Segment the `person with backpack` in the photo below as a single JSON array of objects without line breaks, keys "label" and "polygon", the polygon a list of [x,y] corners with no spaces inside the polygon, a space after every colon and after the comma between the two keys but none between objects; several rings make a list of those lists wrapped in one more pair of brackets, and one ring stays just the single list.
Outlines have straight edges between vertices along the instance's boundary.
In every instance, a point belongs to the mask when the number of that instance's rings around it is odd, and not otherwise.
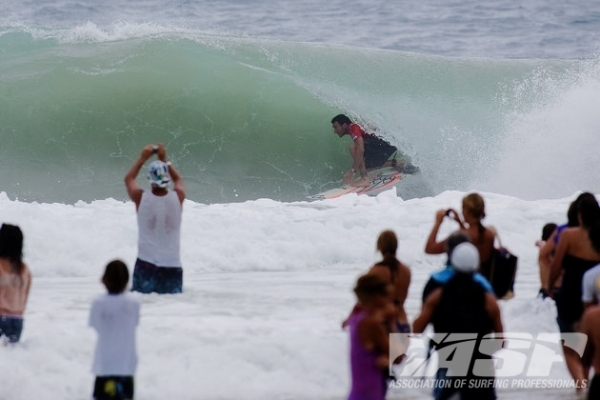
[{"label": "person with backpack", "polygon": [[462,219],[456,209],[437,210],[434,225],[426,242],[425,249],[425,254],[442,254],[446,252],[446,239],[438,241],[437,236],[441,226],[446,217],[455,221],[459,226],[459,230],[467,234],[471,243],[475,245],[479,254],[479,272],[491,282],[491,266],[493,258],[494,246],[494,242],[497,235],[495,229],[484,226],[482,222],[486,215],[485,210],[485,203],[483,197],[477,193],[468,193],[462,200]]},{"label": "person with backpack", "polygon": [[[448,399],[458,391],[462,400],[492,400],[496,399],[495,391],[493,383],[493,371],[473,371],[475,360],[490,359],[490,355],[480,353],[477,349],[484,338],[491,333],[499,334],[503,333],[503,327],[500,310],[495,295],[486,289],[473,278],[479,266],[479,254],[476,247],[470,243],[466,242],[460,244],[453,250],[450,261],[452,266],[456,272],[442,287],[437,288],[430,293],[424,301],[420,315],[413,321],[413,333],[422,333],[429,323],[433,324],[435,333],[448,335],[460,333],[474,334],[473,338],[476,342],[468,366],[460,365],[460,369],[467,371],[465,376],[450,377],[446,375],[447,371],[444,367],[439,369],[435,379],[442,381],[447,379],[456,380],[466,380],[470,384],[459,385],[454,382],[450,384],[442,384],[438,381],[435,387],[442,389],[434,391],[434,399],[439,400]],[[443,350],[444,345],[443,341],[434,348],[439,352]],[[460,362],[460,355],[449,362]],[[440,355],[440,361],[443,365],[450,360],[444,360]],[[487,381],[479,385],[478,381]]]}]

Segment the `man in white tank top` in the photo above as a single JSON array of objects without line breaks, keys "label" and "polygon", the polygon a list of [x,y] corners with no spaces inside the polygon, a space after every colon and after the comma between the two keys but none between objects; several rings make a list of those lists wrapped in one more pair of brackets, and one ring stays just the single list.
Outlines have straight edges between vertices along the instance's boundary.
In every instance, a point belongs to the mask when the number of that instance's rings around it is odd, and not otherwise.
[{"label": "man in white tank top", "polygon": [[[167,161],[166,150],[162,144],[157,145],[149,144],[143,148],[140,156],[125,177],[125,184],[129,196],[136,206],[138,226],[138,255],[134,269],[132,287],[132,291],[137,291],[143,293],[181,293],[183,276],[180,258],[180,233],[182,206],[185,196],[185,191],[182,177],[174,167]],[[136,179],[142,166],[155,153],[158,159],[149,164],[148,178],[151,184],[151,191],[145,191],[137,184]],[[171,180],[173,184],[173,190],[168,190]]]}]

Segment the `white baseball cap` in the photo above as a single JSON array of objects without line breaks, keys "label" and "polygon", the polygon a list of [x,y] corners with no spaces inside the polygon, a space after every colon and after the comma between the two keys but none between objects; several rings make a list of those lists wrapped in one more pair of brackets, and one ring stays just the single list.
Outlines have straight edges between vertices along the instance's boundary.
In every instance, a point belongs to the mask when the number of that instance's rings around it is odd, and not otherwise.
[{"label": "white baseball cap", "polygon": [[464,273],[472,273],[478,270],[480,261],[479,253],[477,249],[472,243],[468,242],[464,242],[455,247],[452,253],[451,258],[451,264],[456,271]]}]

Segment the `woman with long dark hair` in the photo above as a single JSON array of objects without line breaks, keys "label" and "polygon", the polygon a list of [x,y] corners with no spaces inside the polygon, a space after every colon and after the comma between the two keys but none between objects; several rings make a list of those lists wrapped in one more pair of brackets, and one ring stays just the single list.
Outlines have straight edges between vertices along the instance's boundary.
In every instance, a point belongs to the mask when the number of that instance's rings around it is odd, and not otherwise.
[{"label": "woman with long dark hair", "polygon": [[[600,262],[600,254],[594,246],[590,236],[590,230],[597,225],[600,220],[600,206],[592,194],[578,201],[577,206],[579,222],[579,226],[566,228],[561,233],[554,258],[552,262],[546,287],[550,290],[549,294],[555,299],[557,310],[557,322],[561,333],[571,333],[579,331],[579,322],[585,309],[582,300],[582,284],[584,274]],[[582,390],[582,383],[586,381],[588,376],[588,370],[583,365],[578,353],[573,349],[565,345],[562,340],[563,350],[567,367],[578,388]],[[553,285],[562,272],[563,276],[562,282],[558,291],[554,294]]]},{"label": "woman with long dark hair", "polygon": [[31,283],[31,275],[27,266],[22,259],[23,235],[21,230],[18,226],[7,224],[3,224],[0,228],[0,339],[5,336],[8,342],[14,343],[19,341],[23,326],[23,315],[27,301]]}]

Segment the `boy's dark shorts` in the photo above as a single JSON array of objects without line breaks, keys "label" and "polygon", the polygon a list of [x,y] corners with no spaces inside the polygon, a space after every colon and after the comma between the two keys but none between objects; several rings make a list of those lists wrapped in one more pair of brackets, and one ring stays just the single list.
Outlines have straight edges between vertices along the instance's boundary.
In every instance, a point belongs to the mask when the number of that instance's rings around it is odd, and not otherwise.
[{"label": "boy's dark shorts", "polygon": [[133,399],[134,393],[134,380],[132,376],[99,376],[95,379],[93,395],[94,400],[129,400]]}]

